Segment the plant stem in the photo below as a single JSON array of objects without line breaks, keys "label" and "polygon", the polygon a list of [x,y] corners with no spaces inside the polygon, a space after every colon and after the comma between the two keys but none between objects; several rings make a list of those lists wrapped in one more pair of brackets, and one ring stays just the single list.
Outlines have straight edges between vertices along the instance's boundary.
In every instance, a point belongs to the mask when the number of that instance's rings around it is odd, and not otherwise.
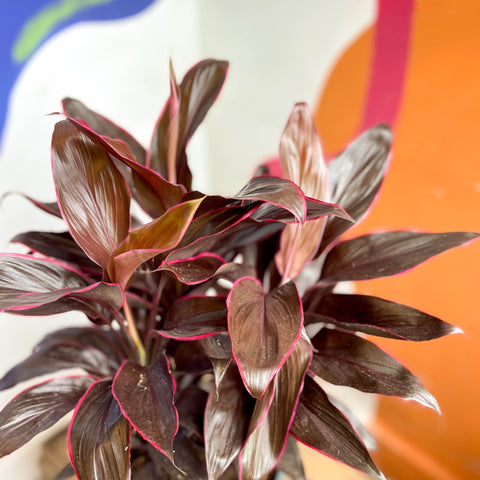
[{"label": "plant stem", "polygon": [[137,350],[138,361],[140,365],[145,366],[147,362],[146,352],[136,327],[132,312],[128,303],[126,297],[124,302],[123,307],[128,328],[128,332],[131,339]]}]

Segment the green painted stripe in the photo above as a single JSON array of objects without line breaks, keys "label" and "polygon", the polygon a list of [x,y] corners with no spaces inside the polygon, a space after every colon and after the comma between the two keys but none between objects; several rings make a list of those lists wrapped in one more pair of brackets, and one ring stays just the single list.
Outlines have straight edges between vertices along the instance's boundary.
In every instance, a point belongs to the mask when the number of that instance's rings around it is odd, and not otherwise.
[{"label": "green painted stripe", "polygon": [[67,20],[83,9],[98,5],[109,3],[115,0],[59,0],[45,7],[27,21],[23,26],[19,35],[14,44],[12,52],[12,58],[15,63],[23,63],[35,50],[38,46],[60,22]]}]

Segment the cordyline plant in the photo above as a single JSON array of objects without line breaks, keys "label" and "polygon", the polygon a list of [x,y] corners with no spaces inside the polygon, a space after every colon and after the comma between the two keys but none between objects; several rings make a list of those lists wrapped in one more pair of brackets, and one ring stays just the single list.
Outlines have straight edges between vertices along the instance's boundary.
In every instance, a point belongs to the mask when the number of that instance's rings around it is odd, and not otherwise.
[{"label": "cordyline plant", "polygon": [[[227,72],[227,62],[206,59],[193,67],[179,85],[171,69],[171,94],[153,132],[150,148],[146,151],[131,135],[74,99],[63,100],[65,117],[53,128],[52,161],[57,201],[47,204],[30,199],[36,206],[64,220],[68,230],[60,233],[31,231],[17,235],[12,241],[26,245],[29,253],[0,255],[0,308],[7,313],[23,315],[50,315],[75,310],[85,313],[92,325],[60,329],[44,337],[29,357],[6,373],[0,381],[1,390],[44,375],[10,401],[0,414],[0,456],[8,455],[73,410],[67,436],[71,461],[56,479],[75,474],[79,480],[170,479],[271,479],[280,471],[295,479],[305,479],[296,440],[377,478],[383,478],[353,426],[327,396],[317,379],[367,392],[404,397],[438,410],[437,402],[413,374],[365,338],[364,334],[410,341],[430,340],[455,331],[454,326],[407,306],[371,296],[335,293],[338,282],[365,280],[402,273],[436,254],[474,239],[477,233],[432,234],[404,231],[377,233],[343,241],[338,238],[366,213],[383,180],[391,139],[390,130],[381,124],[363,134],[327,165],[323,159],[319,139],[306,104],[295,105],[281,138],[279,154],[284,178],[269,175],[265,166],[233,198],[205,195],[193,189],[186,153],[187,144],[218,95]],[[150,220],[140,222],[139,206]],[[77,368],[74,374],[62,370]]]}]

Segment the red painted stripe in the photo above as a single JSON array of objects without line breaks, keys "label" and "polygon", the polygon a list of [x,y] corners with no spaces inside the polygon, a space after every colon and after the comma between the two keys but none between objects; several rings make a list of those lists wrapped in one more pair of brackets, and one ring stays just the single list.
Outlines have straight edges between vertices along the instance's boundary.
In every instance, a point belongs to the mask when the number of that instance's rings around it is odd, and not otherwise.
[{"label": "red painted stripe", "polygon": [[402,99],[406,74],[412,22],[415,0],[378,0],[378,11],[373,54],[372,72],[368,90],[361,131],[383,122],[393,126],[395,122],[400,103]]}]

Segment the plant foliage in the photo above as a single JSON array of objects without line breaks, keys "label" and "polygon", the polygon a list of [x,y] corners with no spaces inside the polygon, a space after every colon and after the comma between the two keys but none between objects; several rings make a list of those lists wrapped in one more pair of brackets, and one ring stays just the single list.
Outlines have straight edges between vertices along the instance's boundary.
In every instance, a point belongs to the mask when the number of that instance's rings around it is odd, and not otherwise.
[{"label": "plant foliage", "polygon": [[[177,478],[263,480],[282,470],[295,480],[305,478],[296,445],[298,441],[377,478],[383,478],[355,429],[322,389],[318,379],[372,393],[402,397],[438,409],[436,401],[415,376],[361,334],[415,341],[431,340],[455,331],[454,326],[404,305],[368,296],[336,293],[337,282],[364,280],[401,273],[441,252],[474,239],[477,233],[433,234],[403,231],[378,233],[342,241],[341,235],[366,213],[380,187],[386,168],[391,140],[389,128],[381,124],[364,133],[329,163],[325,162],[313,121],[306,104],[296,104],[282,134],[279,152],[283,178],[273,177],[265,167],[233,197],[206,195],[194,190],[187,157],[188,142],[218,96],[227,72],[227,62],[206,59],[193,67],[179,85],[171,68],[171,94],[157,122],[148,150],[118,126],[74,99],[63,100],[65,117],[56,124],[52,140],[52,163],[57,203],[44,203],[30,199],[38,208],[65,220],[64,233],[30,231],[17,235],[12,241],[26,245],[27,254],[0,254],[0,309],[16,315],[51,315],[77,309],[92,321],[92,326],[64,328],[45,337],[28,357],[0,378],[1,390],[29,380],[30,384],[0,412],[0,456],[8,455],[73,410],[68,436],[71,463],[60,475],[73,471],[80,480]],[[143,224],[133,213],[139,206],[150,219]],[[84,372],[68,376],[63,371],[71,367]]]}]

